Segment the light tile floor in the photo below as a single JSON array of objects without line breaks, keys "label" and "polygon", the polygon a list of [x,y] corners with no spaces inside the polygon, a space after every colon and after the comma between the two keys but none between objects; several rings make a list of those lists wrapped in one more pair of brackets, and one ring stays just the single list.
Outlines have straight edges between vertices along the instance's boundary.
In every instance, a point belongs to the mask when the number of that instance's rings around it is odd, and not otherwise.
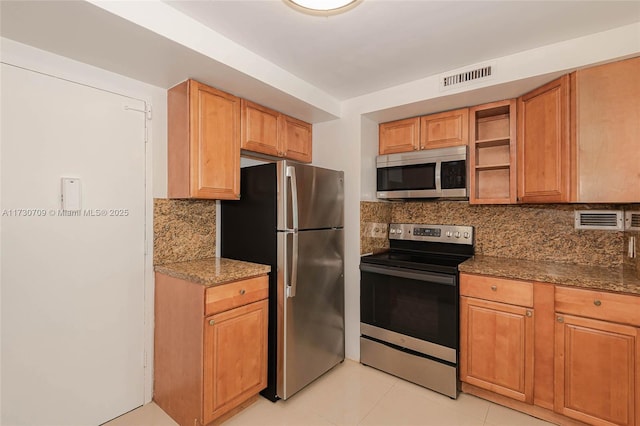
[{"label": "light tile floor", "polygon": [[[275,404],[261,397],[251,406],[225,422],[223,426],[312,426],[372,425],[389,426],[540,426],[552,424],[464,393],[455,400],[350,360],[347,360],[286,401],[279,401]],[[173,426],[177,424],[152,402],[110,422],[105,426]]]}]

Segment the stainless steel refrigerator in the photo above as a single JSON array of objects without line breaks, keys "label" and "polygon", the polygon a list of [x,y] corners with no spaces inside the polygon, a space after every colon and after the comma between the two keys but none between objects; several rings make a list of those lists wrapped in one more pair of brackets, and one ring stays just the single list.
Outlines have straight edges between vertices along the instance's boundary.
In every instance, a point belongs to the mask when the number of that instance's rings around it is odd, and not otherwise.
[{"label": "stainless steel refrigerator", "polygon": [[241,199],[237,201],[222,201],[221,206],[221,256],[271,265],[269,311],[268,384],[262,395],[272,400],[287,399],[344,359],[344,172],[284,161],[243,168],[241,172]]}]

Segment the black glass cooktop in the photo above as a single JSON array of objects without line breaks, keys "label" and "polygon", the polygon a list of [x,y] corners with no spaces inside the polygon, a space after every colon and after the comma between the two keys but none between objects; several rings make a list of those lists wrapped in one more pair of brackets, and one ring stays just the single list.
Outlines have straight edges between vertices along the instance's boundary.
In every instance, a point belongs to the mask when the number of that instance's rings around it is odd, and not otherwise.
[{"label": "black glass cooktop", "polygon": [[423,253],[396,251],[390,251],[377,254],[363,256],[360,262],[384,266],[399,267],[411,269],[437,272],[452,273],[457,273],[457,269],[459,264],[470,258],[470,255],[441,254],[435,253]]}]

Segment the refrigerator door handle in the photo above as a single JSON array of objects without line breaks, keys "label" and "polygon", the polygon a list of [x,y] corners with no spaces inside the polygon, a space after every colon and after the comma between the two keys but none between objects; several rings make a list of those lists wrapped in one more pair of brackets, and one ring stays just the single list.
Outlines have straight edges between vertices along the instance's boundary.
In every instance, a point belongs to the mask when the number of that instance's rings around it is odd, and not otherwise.
[{"label": "refrigerator door handle", "polygon": [[298,211],[299,205],[298,207],[297,185],[295,168],[292,166],[287,166],[286,171],[286,176],[289,177],[290,184],[291,190],[291,197],[292,203],[291,207],[292,213],[292,227],[294,231],[298,231],[299,223]]},{"label": "refrigerator door handle", "polygon": [[293,166],[287,166],[286,171],[286,176],[289,177],[291,190],[292,210],[292,225],[293,229],[292,254],[291,278],[287,293],[287,297],[295,297],[296,293],[298,260],[298,228],[299,224],[298,211],[298,206],[297,185],[295,169]]},{"label": "refrigerator door handle", "polygon": [[296,297],[297,278],[298,260],[298,232],[296,231],[292,233],[292,256],[291,275],[291,279],[287,294],[289,298]]}]

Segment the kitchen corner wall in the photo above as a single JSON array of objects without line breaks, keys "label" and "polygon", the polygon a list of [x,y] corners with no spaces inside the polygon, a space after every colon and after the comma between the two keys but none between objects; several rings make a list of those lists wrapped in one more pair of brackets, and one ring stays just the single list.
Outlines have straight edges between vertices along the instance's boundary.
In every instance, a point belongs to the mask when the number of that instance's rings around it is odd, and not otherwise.
[{"label": "kitchen corner wall", "polygon": [[212,257],[216,256],[216,201],[200,200],[184,200],[162,199],[155,198],[154,203],[154,265],[176,262],[194,260]]},{"label": "kitchen corner wall", "polygon": [[[640,260],[636,259],[629,259],[626,255],[629,237],[632,233],[596,230],[574,230],[574,210],[591,209],[618,209],[622,208],[638,210],[640,206],[584,205],[559,204],[547,205],[497,205],[473,206],[465,202],[443,201],[441,202],[403,202],[395,203],[373,202],[361,202],[361,232],[369,222],[383,222],[466,225],[474,226],[476,234],[476,254],[509,258],[532,260],[542,260],[608,267],[627,266],[640,268]],[[361,233],[361,254],[372,251],[371,239]],[[382,248],[386,242],[376,238],[374,247]]]}]

